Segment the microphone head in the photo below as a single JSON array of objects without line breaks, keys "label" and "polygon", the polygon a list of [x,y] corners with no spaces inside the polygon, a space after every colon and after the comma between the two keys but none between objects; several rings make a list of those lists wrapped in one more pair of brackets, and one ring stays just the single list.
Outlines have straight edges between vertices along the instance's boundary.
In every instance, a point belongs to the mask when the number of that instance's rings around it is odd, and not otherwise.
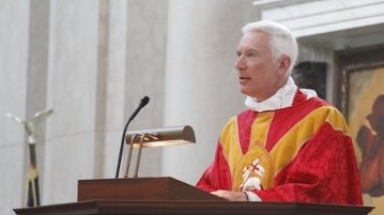
[{"label": "microphone head", "polygon": [[149,102],[150,98],[148,96],[144,96],[141,100],[140,105],[142,107],[146,106]]}]

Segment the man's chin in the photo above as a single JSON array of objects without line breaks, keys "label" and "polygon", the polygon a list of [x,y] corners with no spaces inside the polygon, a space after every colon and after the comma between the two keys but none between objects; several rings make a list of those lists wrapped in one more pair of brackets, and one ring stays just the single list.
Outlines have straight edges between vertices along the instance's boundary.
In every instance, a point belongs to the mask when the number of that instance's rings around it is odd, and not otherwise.
[{"label": "man's chin", "polygon": [[244,88],[241,88],[240,91],[241,93],[247,96],[253,97],[251,92],[248,90]]}]

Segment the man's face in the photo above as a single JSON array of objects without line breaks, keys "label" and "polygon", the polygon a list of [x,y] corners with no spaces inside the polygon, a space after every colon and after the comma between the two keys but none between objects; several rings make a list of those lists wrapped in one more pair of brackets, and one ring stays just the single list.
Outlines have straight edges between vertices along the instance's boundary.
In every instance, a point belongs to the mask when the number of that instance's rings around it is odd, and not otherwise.
[{"label": "man's face", "polygon": [[284,79],[286,70],[282,66],[282,57],[276,60],[273,59],[270,47],[269,35],[262,32],[250,32],[245,34],[244,34],[238,45],[237,50],[238,59],[235,63],[235,68],[238,70],[240,87],[242,93],[255,98],[259,101],[265,100],[274,95],[281,86],[281,80]]}]

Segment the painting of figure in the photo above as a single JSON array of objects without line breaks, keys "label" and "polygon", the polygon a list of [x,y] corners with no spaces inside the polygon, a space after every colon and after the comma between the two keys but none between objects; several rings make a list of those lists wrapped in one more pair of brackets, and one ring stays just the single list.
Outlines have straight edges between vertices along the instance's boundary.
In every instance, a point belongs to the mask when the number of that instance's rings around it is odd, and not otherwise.
[{"label": "painting of figure", "polygon": [[366,205],[372,205],[376,207],[375,211],[384,211],[384,87],[383,83],[384,77],[384,67],[367,68],[354,71],[350,71],[348,77],[348,89],[347,93],[348,99],[347,119],[351,129],[351,134],[354,138],[355,142],[355,149],[359,164],[359,169],[362,189],[364,196],[364,201]]},{"label": "painting of figure", "polygon": [[365,120],[364,124],[362,124],[358,131],[356,138],[357,143],[360,149],[362,154],[362,158],[360,166],[360,171],[361,183],[363,192],[368,194],[373,197],[379,197],[384,195],[384,94],[382,94],[377,97],[373,103],[371,113],[368,114]]}]

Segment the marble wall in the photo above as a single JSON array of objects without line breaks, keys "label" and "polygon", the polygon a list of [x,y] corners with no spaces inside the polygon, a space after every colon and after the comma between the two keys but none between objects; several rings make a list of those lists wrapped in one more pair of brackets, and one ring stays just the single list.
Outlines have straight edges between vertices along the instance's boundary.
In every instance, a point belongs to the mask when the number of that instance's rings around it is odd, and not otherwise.
[{"label": "marble wall", "polygon": [[165,125],[184,124],[189,124],[194,127],[197,137],[197,142],[195,146],[188,145],[165,148],[162,162],[163,174],[175,176],[181,180],[192,184],[196,183],[202,173],[213,160],[218,136],[220,131],[230,116],[234,115],[244,108],[244,97],[239,92],[236,74],[232,72],[236,55],[235,50],[241,35],[241,28],[245,23],[259,19],[257,10],[251,8],[246,1],[234,1],[230,0],[214,1],[197,0],[193,1],[182,1],[175,0],[170,1],[168,31],[165,97],[165,113],[164,117]]},{"label": "marble wall", "polygon": [[25,146],[24,129],[14,121],[5,117],[5,113],[12,113],[22,118],[26,118],[28,79],[28,54],[30,3],[21,0],[11,1],[0,1],[0,25],[2,30],[0,32],[0,98],[1,102],[0,109],[0,169],[2,177],[0,188],[0,213],[5,214],[13,214],[12,208],[22,205],[24,187],[25,183],[24,179],[26,168],[26,162],[29,158]]}]

